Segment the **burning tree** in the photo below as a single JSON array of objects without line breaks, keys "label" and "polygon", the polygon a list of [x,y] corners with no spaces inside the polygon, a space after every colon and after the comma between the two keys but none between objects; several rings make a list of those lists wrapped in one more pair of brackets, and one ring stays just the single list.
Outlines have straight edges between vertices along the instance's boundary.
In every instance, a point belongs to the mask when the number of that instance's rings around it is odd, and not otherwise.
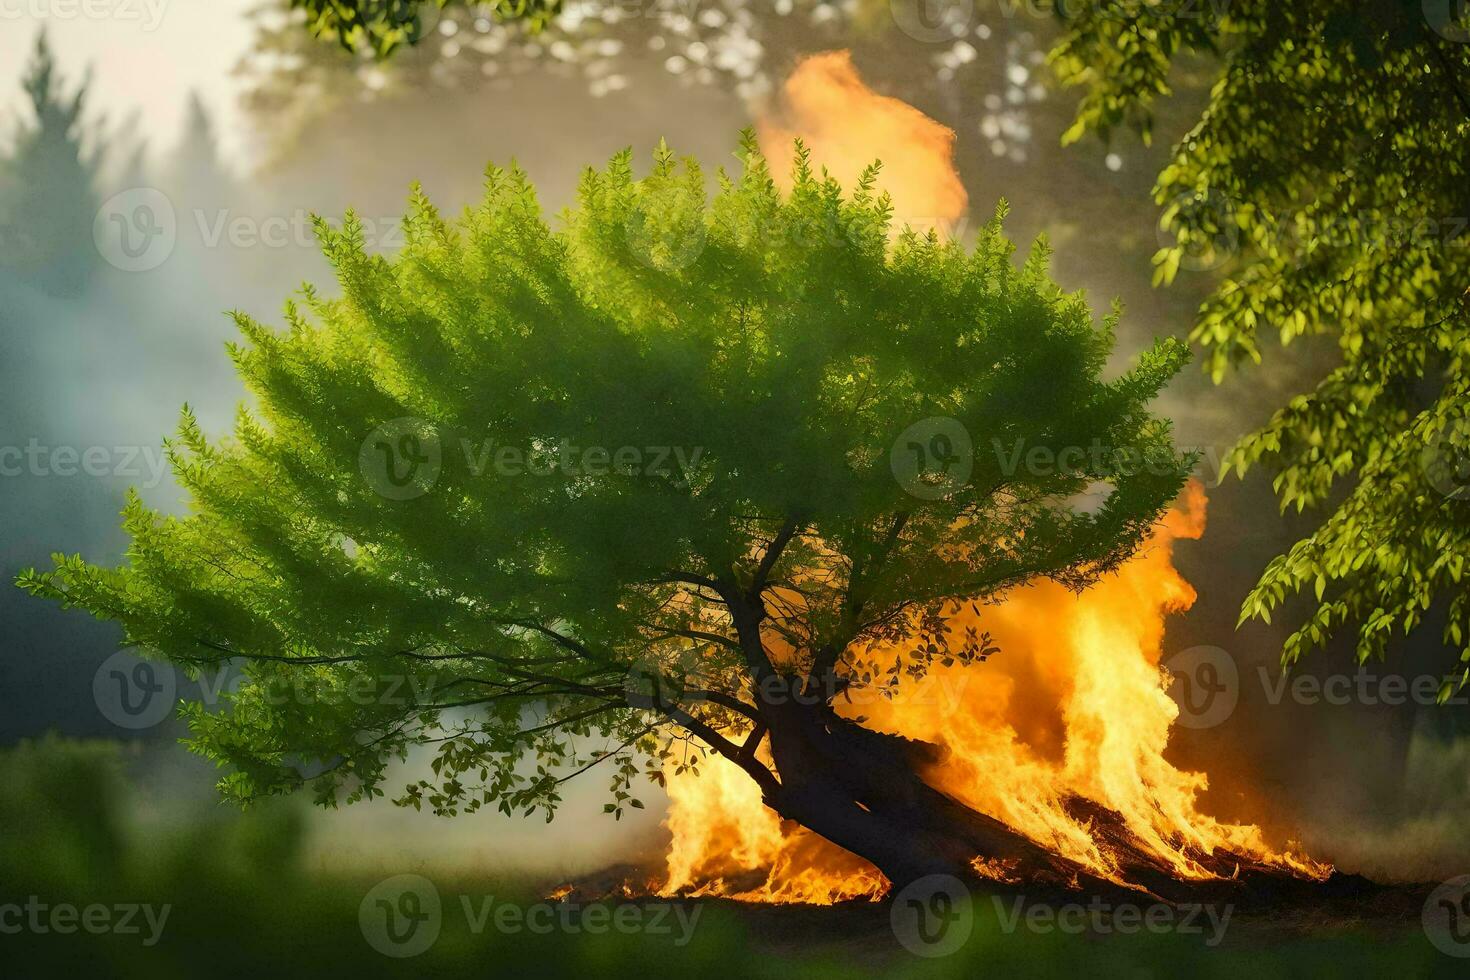
[{"label": "burning tree", "polygon": [[122,623],[128,644],[191,671],[238,664],[245,678],[220,712],[186,704],[193,748],[228,769],[219,788],[238,802],[309,786],[324,805],[382,796],[389,764],[417,743],[437,745],[433,779],[413,782],[396,802],[448,815],[488,807],[554,816],[565,780],[601,764],[612,770],[610,813],[637,806],[634,783],[697,767],[708,752],[740,767],[772,810],[872,862],[895,884],[935,872],[968,874],[976,857],[1070,878],[1077,865],[928,785],[919,771],[933,747],[875,730],[844,704],[901,690],[937,665],[978,665],[995,651],[986,633],[950,619],[1033,579],[1083,589],[1130,558],[1184,483],[1189,466],[1148,404],[1187,358],[1182,343],[1161,340],[1113,379],[1104,378],[1117,312],[1097,324],[1083,299],[1050,282],[1044,242],[1017,266],[996,214],[970,248],[894,225],[874,164],[848,194],[797,149],[790,194],[780,194],[752,136],[745,136],[738,175],[721,174],[712,200],[699,166],[659,147],[650,176],[637,180],[627,151],[582,179],[576,204],[552,230],[524,173],[490,168],[483,202],[450,224],[415,190],[399,255],[369,254],[357,219],[316,228],[341,285],[340,299],[304,287],[281,333],[236,313],[249,344],[230,349],[257,406],[241,413],[233,438],[210,443],[187,410],[168,452],[194,507],[187,517],[160,516],[132,497],[123,516],[133,540],[127,566],[109,571],[60,555],[54,571],[22,575],[24,589]]}]

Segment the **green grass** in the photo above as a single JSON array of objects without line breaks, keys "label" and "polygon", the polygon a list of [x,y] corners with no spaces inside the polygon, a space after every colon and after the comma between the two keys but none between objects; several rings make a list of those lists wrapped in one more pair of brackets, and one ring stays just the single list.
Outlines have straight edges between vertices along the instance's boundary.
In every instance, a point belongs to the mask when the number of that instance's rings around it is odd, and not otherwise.
[{"label": "green grass", "polygon": [[[667,932],[499,931],[493,921],[493,908],[506,902],[524,907],[541,900],[524,882],[485,877],[432,875],[442,903],[441,932],[429,949],[409,959],[390,959],[370,946],[359,923],[359,908],[379,877],[307,873],[300,858],[301,820],[292,806],[266,808],[241,816],[223,808],[166,834],[150,835],[123,819],[127,790],[110,747],[46,739],[0,753],[0,904],[36,898],[50,905],[144,903],[171,908],[157,943],[145,947],[145,935],[40,934],[30,929],[0,936],[0,958],[6,976],[202,977],[560,977],[863,977],[934,978],[1091,976],[1225,978],[1463,976],[1466,962],[1439,954],[1411,920],[1371,934],[1338,930],[1303,939],[1260,921],[1235,921],[1218,947],[1206,946],[1201,936],[1007,933],[985,898],[975,903],[974,932],[958,953],[930,961],[908,954],[894,941],[884,906],[776,909],[707,902],[685,906],[699,917],[685,944],[672,917]],[[462,909],[460,895],[475,909],[492,900],[492,918],[477,931]]]}]

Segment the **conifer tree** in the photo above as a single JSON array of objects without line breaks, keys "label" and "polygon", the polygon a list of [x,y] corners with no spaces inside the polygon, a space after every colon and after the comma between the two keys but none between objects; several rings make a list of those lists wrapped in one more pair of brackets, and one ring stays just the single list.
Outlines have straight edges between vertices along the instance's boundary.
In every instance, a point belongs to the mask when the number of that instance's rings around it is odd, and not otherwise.
[{"label": "conifer tree", "polygon": [[84,132],[83,114],[89,82],[85,81],[72,93],[66,94],[45,32],[41,32],[23,80],[32,118],[22,124],[14,139],[12,155],[0,164],[0,223],[8,232],[2,243],[4,263],[16,277],[54,296],[70,296],[81,292],[99,261],[93,243],[93,223],[100,203],[97,196],[97,168],[102,148]]}]

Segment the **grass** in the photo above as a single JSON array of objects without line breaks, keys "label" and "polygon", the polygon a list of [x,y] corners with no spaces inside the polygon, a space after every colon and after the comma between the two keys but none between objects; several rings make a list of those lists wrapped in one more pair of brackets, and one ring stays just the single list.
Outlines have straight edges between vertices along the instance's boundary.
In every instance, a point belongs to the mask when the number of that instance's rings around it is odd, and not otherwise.
[{"label": "grass", "polygon": [[35,903],[104,907],[115,922],[118,907],[144,903],[169,912],[153,943],[146,919],[134,915],[135,933],[13,929],[17,913],[0,914],[0,957],[8,976],[87,975],[154,980],[203,976],[546,977],[828,977],[969,978],[979,976],[1247,977],[1251,980],[1316,976],[1463,976],[1466,963],[1435,951],[1413,920],[1380,922],[1369,932],[1360,925],[1308,923],[1286,928],[1268,918],[1236,917],[1218,947],[1205,944],[1208,935],[1066,934],[1006,928],[993,903],[983,897],[974,904],[972,934],[953,955],[928,960],[908,953],[894,939],[887,905],[770,908],[715,901],[683,903],[680,910],[691,929],[657,903],[596,903],[603,912],[553,905],[525,920],[526,909],[544,903],[526,882],[476,876],[433,876],[441,908],[438,938],[415,957],[390,958],[373,947],[359,917],[361,907],[382,918],[374,897],[379,877],[308,872],[301,861],[301,821],[294,807],[269,807],[241,816],[222,810],[163,836],[147,837],[123,817],[129,793],[111,746],[52,740],[21,744],[0,756],[0,905]]}]

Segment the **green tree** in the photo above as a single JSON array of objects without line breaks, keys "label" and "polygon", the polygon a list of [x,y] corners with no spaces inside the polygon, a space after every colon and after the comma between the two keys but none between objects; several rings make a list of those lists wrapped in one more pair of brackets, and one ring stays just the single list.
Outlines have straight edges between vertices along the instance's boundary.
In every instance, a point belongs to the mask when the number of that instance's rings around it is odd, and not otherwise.
[{"label": "green tree", "polygon": [[[26,590],[122,623],[128,644],[191,669],[240,663],[248,680],[222,713],[188,707],[194,748],[229,768],[220,788],[240,801],[311,785],[324,804],[382,795],[386,766],[414,743],[436,743],[435,780],[411,784],[397,802],[449,814],[488,806],[553,816],[563,779],[606,760],[612,772],[608,812],[638,805],[632,783],[715,752],[744,769],[774,810],[872,861],[898,883],[937,870],[966,874],[975,853],[1018,858],[1044,871],[1075,872],[993,820],[961,807],[917,778],[911,745],[835,713],[843,694],[892,695],[936,661],[976,663],[992,652],[986,635],[951,632],[946,615],[1039,576],[1081,589],[1131,555],[1180,489],[1190,466],[1147,405],[1188,356],[1181,341],[1160,341],[1112,381],[1102,379],[1116,317],[1097,325],[1081,295],[1063,293],[1048,279],[1043,243],[1017,268],[997,214],[971,249],[906,231],[889,241],[890,202],[873,192],[876,164],[850,194],[813,172],[799,144],[791,195],[782,199],[749,133],[735,174],[708,201],[701,169],[660,147],[650,176],[635,180],[629,152],[586,174],[560,231],[547,226],[524,174],[490,169],[483,203],[450,225],[415,191],[400,255],[367,255],[357,219],[317,229],[343,294],[288,303],[284,333],[237,314],[248,343],[232,353],[259,409],[241,414],[233,439],[210,444],[186,409],[170,458],[194,505],[189,517],[161,517],[133,498],[126,507],[130,562],[112,571],[59,555],[54,571],[21,575]],[[1017,465],[1005,454],[966,448],[991,443],[1054,451],[1058,466]],[[1106,487],[1101,506],[1077,508],[1078,493]],[[1113,452],[1061,452],[1098,443]]]},{"label": "green tree", "polygon": [[348,50],[370,50],[379,55],[389,54],[400,45],[417,43],[426,33],[426,24],[443,8],[453,5],[469,6],[493,13],[497,18],[527,22],[534,30],[549,21],[560,9],[562,0],[476,0],[472,3],[461,0],[289,0],[290,8],[305,11],[307,27],[314,36],[335,40]]},{"label": "green tree", "polygon": [[1110,5],[1082,5],[1068,19],[1069,33],[1051,56],[1063,79],[1086,90],[1071,138],[1128,124],[1148,135],[1155,101],[1169,94],[1174,62],[1184,55],[1217,57],[1218,76],[1208,105],[1158,178],[1155,195],[1177,240],[1156,255],[1156,281],[1172,282],[1182,269],[1222,269],[1220,284],[1202,306],[1192,336],[1208,351],[1207,367],[1218,381],[1235,364],[1261,361],[1263,331],[1287,344],[1306,337],[1333,342],[1333,359],[1314,390],[1294,398],[1236,446],[1229,459],[1240,474],[1257,465],[1269,468],[1283,510],[1315,508],[1325,513],[1315,531],[1268,564],[1241,614],[1268,619],[1293,595],[1315,600],[1284,645],[1283,662],[1290,664],[1346,627],[1355,630],[1359,660],[1383,657],[1392,638],[1417,628],[1434,608],[1445,612],[1444,640],[1461,658],[1441,687],[1443,699],[1470,680],[1470,596],[1463,579],[1470,548],[1470,306],[1464,299],[1470,280],[1470,199],[1465,186],[1470,153],[1470,30],[1454,2],[1241,1],[1223,5],[1168,3],[1131,6],[1126,14]]},{"label": "green tree", "polygon": [[53,295],[76,295],[85,285],[98,263],[91,231],[98,207],[96,170],[102,147],[95,141],[89,146],[83,130],[82,118],[88,85],[85,81],[72,95],[64,94],[45,32],[38,34],[34,53],[22,81],[34,118],[18,130],[9,159],[0,160],[0,258],[19,278]]}]

